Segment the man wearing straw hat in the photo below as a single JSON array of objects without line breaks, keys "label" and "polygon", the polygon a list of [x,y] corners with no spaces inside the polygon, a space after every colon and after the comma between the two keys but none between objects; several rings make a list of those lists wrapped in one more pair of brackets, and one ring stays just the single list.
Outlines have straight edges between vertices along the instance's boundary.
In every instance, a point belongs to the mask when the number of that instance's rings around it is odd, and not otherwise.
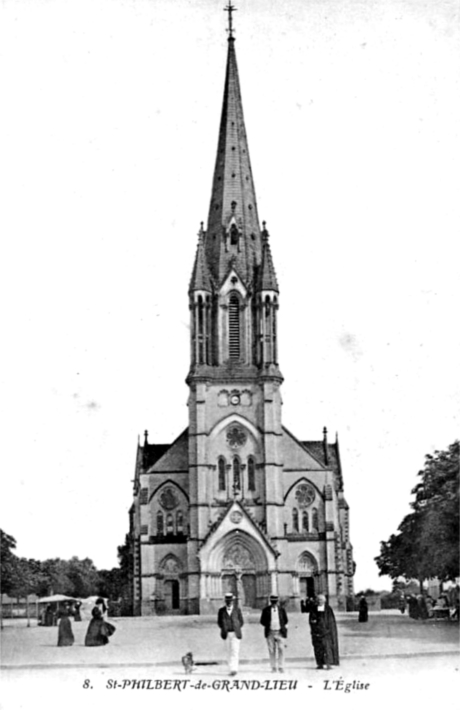
[{"label": "man wearing straw hat", "polygon": [[287,614],[284,608],[279,606],[278,602],[279,600],[278,595],[272,594],[270,597],[270,605],[265,607],[262,612],[260,622],[264,627],[264,631],[267,642],[272,672],[278,671],[284,673],[284,654],[285,640],[287,637],[287,631],[288,619]]},{"label": "man wearing straw hat", "polygon": [[242,636],[241,629],[244,623],[241,611],[237,604],[233,594],[229,592],[225,594],[225,606],[219,609],[217,623],[221,631],[221,637],[226,641],[227,647],[227,653],[230,675],[234,676],[238,672],[239,654],[239,647]]}]

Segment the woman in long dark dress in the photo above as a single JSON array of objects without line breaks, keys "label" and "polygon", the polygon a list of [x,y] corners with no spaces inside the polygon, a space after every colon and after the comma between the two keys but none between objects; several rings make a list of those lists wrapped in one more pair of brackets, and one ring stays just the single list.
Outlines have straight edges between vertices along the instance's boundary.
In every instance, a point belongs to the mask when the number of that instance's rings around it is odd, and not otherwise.
[{"label": "woman in long dark dress", "polygon": [[69,615],[69,608],[65,607],[63,611],[60,613],[60,617],[58,629],[58,646],[69,646],[73,645],[74,641],[74,637],[70,620]]},{"label": "woman in long dark dress", "polygon": [[360,598],[359,605],[359,612],[358,621],[361,622],[367,622],[368,620],[368,606],[367,601],[364,595],[363,594]]},{"label": "woman in long dark dress", "polygon": [[106,619],[108,609],[104,599],[100,597],[96,599],[95,606],[100,610],[102,618]]},{"label": "woman in long dark dress", "polygon": [[95,607],[92,611],[92,618],[87,631],[85,639],[85,646],[99,646],[109,644],[109,638],[115,631],[115,627],[111,624],[103,619],[99,608]]}]

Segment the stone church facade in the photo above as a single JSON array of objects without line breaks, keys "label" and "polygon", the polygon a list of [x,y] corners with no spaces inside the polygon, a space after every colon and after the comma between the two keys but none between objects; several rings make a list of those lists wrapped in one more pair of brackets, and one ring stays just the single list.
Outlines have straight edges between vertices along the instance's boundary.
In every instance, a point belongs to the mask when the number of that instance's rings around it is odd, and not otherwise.
[{"label": "stone church facade", "polygon": [[260,226],[243,114],[233,34],[230,30],[223,104],[207,229],[202,224],[189,289],[191,333],[191,361],[187,381],[189,389],[189,425],[171,445],[149,444],[147,435],[138,446],[130,521],[134,613],[144,615],[161,614],[198,614],[214,612],[221,604],[225,591],[234,591],[243,607],[262,608],[271,592],[276,591],[288,608],[299,610],[299,598],[322,591],[328,594],[331,606],[344,609],[347,596],[352,596],[354,564],[349,534],[349,508],[345,499],[338,441],[328,443],[326,429],[321,440],[301,441],[282,425],[280,389],[283,379],[278,362],[277,321],[280,295],[265,222]]}]

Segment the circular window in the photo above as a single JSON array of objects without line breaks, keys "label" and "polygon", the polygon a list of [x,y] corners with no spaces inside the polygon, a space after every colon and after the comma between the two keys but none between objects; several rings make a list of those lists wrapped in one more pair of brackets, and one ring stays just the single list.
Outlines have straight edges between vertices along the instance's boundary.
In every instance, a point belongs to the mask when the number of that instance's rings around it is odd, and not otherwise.
[{"label": "circular window", "polygon": [[315,490],[311,484],[300,484],[296,490],[295,497],[300,508],[305,508],[312,504],[316,497]]},{"label": "circular window", "polygon": [[247,436],[244,430],[237,426],[231,426],[227,431],[227,442],[229,446],[233,449],[237,449],[241,447],[245,444],[247,440]]},{"label": "circular window", "polygon": [[160,495],[160,503],[163,508],[167,510],[171,510],[178,506],[178,500],[177,495],[171,487],[167,487]]}]

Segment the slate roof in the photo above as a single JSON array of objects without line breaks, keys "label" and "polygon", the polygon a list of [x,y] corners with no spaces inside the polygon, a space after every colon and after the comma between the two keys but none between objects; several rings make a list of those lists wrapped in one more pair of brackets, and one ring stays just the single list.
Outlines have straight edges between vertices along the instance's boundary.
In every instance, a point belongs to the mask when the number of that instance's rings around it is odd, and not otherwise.
[{"label": "slate roof", "polygon": [[142,466],[145,471],[154,464],[158,459],[162,457],[165,452],[170,448],[171,444],[150,444],[148,443],[141,447],[140,445]]},{"label": "slate roof", "polygon": [[162,473],[184,471],[188,471],[189,467],[188,460],[188,429],[187,427],[171,445],[167,446],[161,456],[156,459],[150,466],[148,470],[149,473]]},{"label": "slate roof", "polygon": [[325,467],[333,470],[338,477],[340,488],[342,488],[343,484],[338,442],[326,444],[327,448],[327,460],[326,462],[325,445],[323,440],[320,441],[302,441],[303,446],[309,450],[314,457],[322,463]]},{"label": "slate roof", "polygon": [[[216,283],[220,283],[227,272],[230,258],[235,257],[235,268],[246,283],[252,281],[254,270],[261,262],[262,246],[255,191],[251,168],[241,96],[235,49],[235,39],[231,36],[228,41],[228,52],[223,102],[216,159],[205,242],[207,260],[212,276]],[[228,250],[227,239],[223,239],[233,218],[240,233],[237,252]]]}]

